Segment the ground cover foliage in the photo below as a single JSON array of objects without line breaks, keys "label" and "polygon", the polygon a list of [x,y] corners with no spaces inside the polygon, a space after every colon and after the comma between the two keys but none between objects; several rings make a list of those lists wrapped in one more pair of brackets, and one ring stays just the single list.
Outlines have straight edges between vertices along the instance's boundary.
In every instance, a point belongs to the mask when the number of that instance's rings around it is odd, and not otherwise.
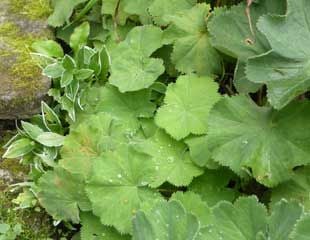
[{"label": "ground cover foliage", "polygon": [[[306,0],[258,0],[238,3],[234,1],[160,0],[53,0],[53,11],[48,21],[55,29],[57,40],[38,41],[32,46],[33,56],[42,65],[43,73],[54,81],[49,94],[54,100],[48,105],[42,102],[42,114],[36,116],[29,122],[22,122],[17,134],[6,146],[5,158],[21,158],[21,163],[29,166],[29,182],[20,185],[25,189],[18,201],[25,207],[33,207],[29,198],[36,199],[56,221],[82,227],[75,239],[106,239],[163,240],[167,239],[220,240],[268,240],[310,240],[310,182],[309,178],[310,148],[310,106],[308,90],[310,86],[309,63],[310,51],[306,41],[310,38],[310,2]],[[26,191],[28,196],[22,201]]]}]

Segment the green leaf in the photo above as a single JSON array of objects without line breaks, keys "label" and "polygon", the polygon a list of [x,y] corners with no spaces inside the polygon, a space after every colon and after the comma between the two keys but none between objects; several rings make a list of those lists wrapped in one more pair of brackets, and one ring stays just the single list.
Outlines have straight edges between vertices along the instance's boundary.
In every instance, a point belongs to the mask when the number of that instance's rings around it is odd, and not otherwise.
[{"label": "green leaf", "polygon": [[65,70],[62,75],[61,78],[61,87],[63,88],[69,85],[73,81],[74,77],[72,72]]},{"label": "green leaf", "polygon": [[82,224],[81,233],[81,240],[99,240],[103,239],[114,240],[128,240],[131,239],[127,236],[121,235],[114,229],[110,227],[105,226],[101,223],[99,218],[90,213],[81,213],[81,226]]},{"label": "green leaf", "polygon": [[267,38],[272,48],[272,51],[249,60],[247,70],[246,70],[248,79],[256,83],[262,83],[267,85],[268,91],[268,99],[272,106],[278,109],[282,108],[299,95],[310,89],[310,75],[308,70],[309,66],[310,52],[307,39],[310,35],[310,30],[309,26],[310,16],[309,12],[310,6],[310,2],[301,0],[288,0],[288,10],[286,15],[282,16],[265,16],[260,19],[258,23],[258,28]]},{"label": "green leaf", "polygon": [[41,109],[43,121],[45,126],[48,130],[52,132],[63,133],[63,128],[60,120],[58,116],[54,111],[53,109],[49,107],[46,103],[42,101],[41,104]]},{"label": "green leaf", "polygon": [[53,40],[40,40],[42,41],[37,41],[32,44],[31,47],[35,52],[51,57],[53,57],[60,58],[64,56],[64,53],[62,48],[58,43]]},{"label": "green leaf", "polygon": [[49,65],[44,68],[43,73],[44,75],[49,77],[52,78],[57,78],[61,77],[65,69],[63,67],[60,63],[54,63]]},{"label": "green leaf", "polygon": [[81,103],[85,103],[84,108],[86,113],[94,113],[105,112],[111,115],[116,119],[126,122],[128,126],[132,129],[138,129],[140,126],[139,118],[149,118],[153,116],[155,111],[155,104],[150,101],[150,91],[144,90],[139,91],[130,93],[121,93],[114,87],[108,84],[103,88],[90,88],[89,91],[85,92],[84,97]]},{"label": "green leaf", "polygon": [[209,16],[210,7],[208,4],[201,3],[186,11],[170,17],[169,18],[173,24],[165,31],[164,35],[165,43],[174,43],[174,49],[171,57],[173,62],[176,66],[176,69],[183,73],[196,73],[199,75],[204,75],[221,74],[223,70],[222,67],[222,60],[219,54],[211,45],[205,19]]},{"label": "green leaf", "polygon": [[133,221],[134,229],[133,240],[158,240],[156,239],[165,240],[171,239],[178,240],[193,240],[197,237],[199,230],[199,222],[195,216],[185,211],[183,207],[178,201],[172,201],[168,203],[160,203],[153,208],[150,212],[146,213],[142,212],[138,212],[136,216]]},{"label": "green leaf", "polygon": [[92,210],[91,209],[89,201],[86,196],[84,189],[84,184],[80,175],[73,175],[58,167],[51,171],[46,172],[39,180],[38,185],[38,191],[37,196],[40,203],[46,210],[54,219],[59,220],[71,221],[78,224],[80,220],[79,215],[79,209],[86,211]]},{"label": "green leaf", "polygon": [[273,205],[277,202],[282,199],[293,200],[300,202],[308,212],[310,209],[310,168],[306,167],[296,170],[292,176],[291,180],[288,181],[281,184],[272,190],[271,200],[272,205]]},{"label": "green leaf", "polygon": [[188,151],[186,153],[187,147],[183,142],[178,142],[173,139],[162,130],[157,130],[154,136],[146,140],[138,141],[135,144],[135,149],[146,154],[150,155],[155,163],[156,177],[152,180],[151,185],[153,187],[157,187],[167,181],[176,186],[185,186],[189,185],[193,178],[193,177],[201,175],[203,172],[200,168],[194,165],[190,157]]},{"label": "green leaf", "polygon": [[294,102],[281,111],[277,111],[267,107],[259,107],[247,97],[243,96],[234,97],[222,99],[213,109],[210,114],[208,129],[208,138],[209,148],[215,161],[224,166],[229,166],[235,173],[242,174],[248,170],[253,174],[257,181],[269,187],[274,186],[290,178],[292,174],[292,169],[297,166],[309,164],[309,153],[310,137],[305,136],[305,129],[310,128],[310,115],[308,102]]},{"label": "green leaf", "polygon": [[60,161],[60,165],[68,171],[74,174],[80,174],[86,179],[90,176],[93,163],[96,158],[102,159],[102,154],[107,151],[115,150],[118,145],[127,143],[126,133],[127,125],[122,125],[116,121],[109,115],[105,113],[101,113],[94,115],[88,115],[88,118],[76,128],[71,128],[70,133],[65,139],[61,152],[62,159]]},{"label": "green leaf", "polygon": [[310,226],[310,215],[305,215],[301,220],[297,222],[294,232],[291,235],[290,239],[293,240],[309,240],[310,238],[310,230],[309,232]]},{"label": "green leaf", "polygon": [[200,227],[203,228],[207,227],[208,225],[212,224],[213,220],[213,216],[211,210],[212,209],[208,207],[207,203],[203,201],[199,195],[189,191],[184,193],[182,192],[177,192],[172,195],[170,199],[170,201],[172,200],[176,200],[180,202],[186,210],[188,212],[196,216],[199,222]]},{"label": "green leaf", "polygon": [[253,2],[251,6],[251,19],[254,36],[252,33],[248,19],[245,13],[246,5],[244,1],[238,5],[216,12],[209,22],[208,26],[211,36],[212,45],[227,55],[237,59],[242,62],[245,63],[249,57],[262,54],[270,50],[270,46],[265,36],[257,29],[256,24],[261,16],[268,13],[275,14],[281,14],[285,12],[286,2],[282,0],[275,1],[261,0],[257,3]]},{"label": "green leaf", "polygon": [[42,144],[48,147],[58,147],[63,145],[64,140],[64,136],[60,135],[56,133],[50,132],[44,132],[37,136],[36,141],[37,141]]},{"label": "green leaf", "polygon": [[16,158],[21,157],[31,152],[35,147],[35,143],[31,140],[27,138],[22,138],[17,140],[12,143],[11,144],[6,151],[3,156],[3,158]]},{"label": "green leaf", "polygon": [[164,71],[163,61],[160,59],[150,58],[152,53],[162,46],[162,33],[161,29],[153,26],[148,25],[146,26],[141,26],[133,28],[128,34],[125,40],[118,45],[111,53],[111,74],[109,81],[112,85],[117,86],[121,92],[135,91],[150,87]]},{"label": "green leaf", "polygon": [[88,37],[90,33],[90,27],[89,22],[84,22],[79,26],[75,28],[73,33],[70,38],[70,47],[74,50],[75,54],[80,48],[84,47],[87,43]]},{"label": "green leaf", "polygon": [[50,25],[54,27],[59,27],[63,25],[64,24],[69,22],[69,19],[72,14],[75,7],[82,3],[86,2],[88,0],[55,0],[51,2],[54,9],[53,13],[52,14],[48,19],[49,26]]},{"label": "green leaf", "polygon": [[263,204],[259,203],[256,197],[241,197],[234,204],[226,202],[221,202],[213,208],[214,222],[206,228],[205,228],[203,232],[204,239],[247,240],[267,239],[278,240],[290,240],[289,235],[300,218],[303,212],[303,210],[301,206],[295,203],[291,203],[284,201],[279,202],[275,208],[273,208],[270,216],[268,216],[265,206]]},{"label": "green leaf", "polygon": [[204,201],[210,206],[215,206],[219,201],[225,200],[231,202],[235,200],[238,196],[238,192],[234,189],[228,187],[230,181],[235,180],[236,176],[230,171],[223,168],[216,170],[205,170],[204,175],[197,177],[193,181],[189,186],[189,190],[199,195],[202,199]]},{"label": "green leaf", "polygon": [[269,239],[276,240],[290,240],[289,235],[292,231],[294,228],[297,221],[299,220],[303,213],[303,207],[297,203],[295,202],[289,202],[282,200],[277,203],[272,209],[272,213],[268,220],[269,228],[269,233],[268,235]]},{"label": "green leaf", "polygon": [[185,10],[190,9],[197,3],[197,0],[171,0],[167,1],[163,0],[154,0],[153,4],[149,7],[149,11],[152,16],[155,23],[160,26],[164,26],[169,25],[170,21],[169,17],[172,16],[176,15],[176,14]]},{"label": "green leaf", "polygon": [[113,226],[121,233],[129,233],[132,231],[131,220],[132,218],[140,208],[144,202],[150,205],[154,204],[162,199],[162,198],[158,192],[147,187],[154,177],[154,164],[151,158],[145,154],[139,153],[126,146],[118,148],[116,151],[108,151],[103,155],[102,159],[94,159],[92,177],[86,188],[88,196],[92,204],[94,214],[100,217],[101,222],[106,225]]},{"label": "green leaf", "polygon": [[189,147],[190,155],[194,163],[201,167],[206,166],[212,168],[211,154],[208,148],[207,138],[206,135],[202,135],[204,136],[191,136],[185,140],[185,142],[188,146]]},{"label": "green leaf", "polygon": [[21,124],[23,129],[26,133],[32,140],[36,140],[38,136],[44,132],[41,128],[36,125],[30,124],[32,123],[22,121]]},{"label": "green leaf", "polygon": [[74,71],[74,75],[76,78],[76,79],[80,81],[88,79],[93,75],[94,71],[90,69],[79,69],[76,71]]},{"label": "green leaf", "polygon": [[218,92],[218,86],[210,77],[199,77],[192,75],[189,76],[182,76],[178,78],[176,83],[173,83],[168,86],[163,106],[158,111],[155,120],[156,124],[167,131],[171,136],[178,140],[184,138],[190,134],[205,134],[207,131],[207,126],[209,113],[214,104],[221,98]]}]

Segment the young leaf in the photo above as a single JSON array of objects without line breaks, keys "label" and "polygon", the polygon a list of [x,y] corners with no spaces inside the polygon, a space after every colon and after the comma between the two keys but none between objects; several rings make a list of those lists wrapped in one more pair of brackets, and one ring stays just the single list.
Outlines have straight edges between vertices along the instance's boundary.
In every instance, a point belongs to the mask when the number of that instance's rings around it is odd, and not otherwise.
[{"label": "young leaf", "polygon": [[45,40],[43,41],[37,41],[32,44],[31,48],[36,52],[47,56],[52,57],[60,58],[64,56],[64,53],[62,48],[58,43],[53,40]]},{"label": "young leaf", "polygon": [[191,240],[195,240],[199,232],[200,227],[198,219],[193,215],[185,211],[182,205],[177,201],[172,201],[170,202],[160,203],[153,208],[151,212],[145,213],[141,211],[137,213],[137,214],[133,221],[134,229],[133,240],[158,240],[156,239],[165,240],[173,239],[178,240],[184,239]]},{"label": "young leaf", "polygon": [[35,143],[31,140],[27,138],[22,138],[17,140],[12,143],[11,144],[6,151],[3,156],[3,158],[16,158],[21,157],[31,152],[35,147]]},{"label": "young leaf", "polygon": [[117,86],[121,92],[135,91],[147,88],[153,84],[164,71],[163,61],[159,59],[150,58],[152,53],[162,46],[162,33],[161,29],[153,26],[139,26],[131,30],[124,41],[119,44],[111,53],[111,74],[109,81],[112,85]]},{"label": "young leaf", "polygon": [[208,32],[207,30],[206,19],[210,13],[210,6],[204,3],[195,5],[192,9],[174,15],[169,18],[173,24],[168,27],[164,34],[165,43],[174,43],[174,49],[171,57],[173,62],[176,66],[176,69],[183,73],[189,74],[190,73],[196,73],[199,75],[205,75],[222,74],[222,60],[219,54],[211,45]]},{"label": "young leaf", "polygon": [[49,65],[44,68],[43,73],[44,75],[49,77],[52,78],[58,78],[62,76],[65,69],[63,67],[60,63],[54,63]]},{"label": "young leaf", "polygon": [[212,153],[212,157],[220,164],[229,167],[238,174],[242,174],[243,170],[250,169],[257,181],[267,186],[271,187],[291,178],[293,168],[297,166],[309,164],[310,150],[308,146],[310,145],[310,136],[305,136],[304,129],[310,128],[310,115],[308,102],[300,103],[295,102],[279,112],[269,107],[259,107],[247,97],[243,96],[234,97],[222,99],[213,109],[210,114],[208,128],[208,138],[209,148]]},{"label": "young leaf", "polygon": [[302,0],[288,0],[288,7],[287,14],[283,16],[265,16],[260,19],[258,23],[258,28],[267,38],[272,48],[272,51],[249,60],[246,72],[248,79],[253,82],[266,84],[268,88],[268,99],[272,106],[278,109],[282,108],[299,95],[310,89],[310,75],[308,70],[310,55],[310,48],[307,40],[310,35],[310,30],[309,26],[310,16],[309,12],[310,8],[310,2]]},{"label": "young leaf", "polygon": [[63,131],[61,122],[58,116],[46,103],[42,101],[41,104],[41,109],[43,121],[45,126],[49,131],[53,132],[62,133],[62,131]]},{"label": "young leaf", "polygon": [[178,140],[184,138],[190,134],[205,134],[207,131],[207,126],[209,113],[214,104],[221,98],[218,92],[218,86],[210,77],[199,77],[192,75],[189,76],[182,76],[178,78],[176,83],[173,83],[168,86],[163,106],[158,109],[155,121],[158,126],[165,129],[171,136]]},{"label": "young leaf", "polygon": [[58,167],[51,171],[46,172],[39,180],[38,185],[37,195],[41,205],[45,208],[48,213],[56,220],[60,220],[71,221],[75,223],[80,223],[79,213],[79,209],[86,211],[91,210],[90,204],[87,198],[84,190],[84,186],[83,179],[78,175],[73,175]]},{"label": "young leaf", "polygon": [[74,51],[76,54],[80,48],[84,47],[87,43],[88,38],[90,33],[90,27],[89,22],[84,22],[79,26],[75,28],[73,33],[70,38],[70,46]]}]

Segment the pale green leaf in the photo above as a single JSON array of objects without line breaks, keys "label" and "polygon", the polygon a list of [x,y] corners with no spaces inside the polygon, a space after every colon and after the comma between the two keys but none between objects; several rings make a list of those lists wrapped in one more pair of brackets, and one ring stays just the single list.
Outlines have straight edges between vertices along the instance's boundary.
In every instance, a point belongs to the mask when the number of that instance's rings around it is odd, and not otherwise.
[{"label": "pale green leaf", "polygon": [[297,223],[294,232],[291,234],[290,239],[291,240],[310,240],[310,215],[306,215]]},{"label": "pale green leaf", "polygon": [[134,229],[133,240],[158,240],[156,239],[165,240],[171,240],[169,239],[178,240],[195,240],[199,232],[199,222],[195,216],[185,211],[183,207],[179,202],[175,201],[170,201],[172,202],[160,203],[153,208],[150,212],[146,213],[142,212],[138,212],[136,216],[133,221]]},{"label": "pale green leaf", "polygon": [[147,88],[153,84],[164,71],[163,61],[160,59],[150,58],[152,53],[162,46],[162,32],[160,28],[148,25],[133,28],[128,34],[125,40],[118,45],[111,53],[111,74],[109,81],[112,85],[117,86],[121,92],[135,91]]},{"label": "pale green leaf", "polygon": [[90,210],[91,208],[89,201],[84,190],[84,184],[81,176],[77,175],[73,175],[60,168],[56,168],[52,171],[47,171],[39,180],[37,193],[38,199],[40,203],[53,218],[57,220],[62,220],[71,221],[78,224],[80,220],[79,215],[79,209],[86,211]]},{"label": "pale green leaf", "polygon": [[208,225],[212,224],[213,220],[213,215],[211,211],[211,208],[208,207],[207,203],[203,201],[199,195],[189,191],[184,193],[182,192],[177,192],[171,196],[170,201],[172,200],[176,200],[180,202],[186,210],[187,212],[192,214],[196,216],[199,222],[200,227],[203,228],[207,227]]},{"label": "pale green leaf", "polygon": [[111,15],[114,20],[117,24],[124,25],[125,25],[126,21],[129,16],[129,14],[124,11],[124,8],[127,0],[102,0],[102,11],[101,9],[102,14],[106,14]]},{"label": "pale green leaf", "polygon": [[100,112],[104,112],[109,114],[116,119],[126,122],[128,126],[133,129],[138,129],[140,126],[139,118],[149,118],[153,116],[155,111],[155,104],[150,101],[150,91],[144,90],[139,91],[130,93],[120,93],[116,87],[107,84],[104,88],[91,88],[86,91],[82,100],[82,103],[85,111],[84,112],[88,114],[92,113],[95,114]]},{"label": "pale green leaf", "polygon": [[62,48],[59,43],[58,43],[53,40],[40,40],[42,41],[37,41],[32,44],[31,47],[35,52],[51,57],[61,58],[64,54],[64,52]]},{"label": "pale green leaf", "polygon": [[210,114],[208,129],[208,138],[209,148],[215,161],[225,166],[229,167],[238,174],[242,174],[246,171],[254,176],[257,181],[267,186],[274,186],[290,178],[294,167],[307,164],[309,163],[310,146],[310,136],[305,135],[305,129],[310,128],[310,121],[309,102],[295,102],[279,112],[269,107],[259,107],[247,97],[243,96],[237,96],[235,97],[222,99],[213,109]]},{"label": "pale green leaf", "polygon": [[57,147],[62,146],[64,141],[65,137],[59,134],[51,132],[44,132],[37,136],[36,141],[44,145],[44,146],[51,147]]},{"label": "pale green leaf", "polygon": [[146,140],[139,141],[135,143],[135,149],[146,154],[151,155],[155,163],[155,167],[156,173],[155,178],[152,180],[151,185],[153,187],[157,187],[167,181],[174,185],[179,186],[185,186],[189,185],[193,178],[193,177],[201,175],[204,172],[200,168],[193,164],[188,152],[186,153],[187,147],[183,142],[178,142],[173,139],[162,130],[157,130],[155,135]]},{"label": "pale green leaf", "polygon": [[127,126],[123,126],[112,118],[111,116],[105,113],[100,113],[95,115],[88,115],[88,118],[76,128],[71,128],[70,134],[65,138],[64,145],[61,150],[62,159],[60,161],[60,165],[71,173],[82,175],[86,180],[91,174],[91,170],[95,159],[102,159],[102,154],[109,150],[114,150],[119,145],[127,142],[126,131]]},{"label": "pale green leaf", "polygon": [[35,142],[27,138],[22,138],[17,140],[12,143],[11,144],[6,151],[3,156],[3,158],[16,158],[21,157],[31,152],[35,147]]},{"label": "pale green leaf", "polygon": [[92,204],[94,214],[100,217],[101,222],[106,225],[113,226],[121,233],[129,233],[132,231],[131,220],[144,202],[151,204],[161,200],[162,198],[158,192],[147,187],[152,180],[155,174],[154,164],[151,158],[145,154],[137,152],[129,147],[119,147],[116,151],[108,151],[104,153],[101,159],[94,159],[92,177],[86,188],[88,196]]},{"label": "pale green leaf", "polygon": [[206,77],[199,77],[192,75],[187,76],[182,76],[177,79],[176,83],[173,83],[168,86],[163,106],[158,109],[155,120],[156,124],[162,128],[163,128],[173,137],[178,140],[184,138],[190,134],[203,134],[207,133],[207,126],[209,113],[214,104],[221,98],[218,92],[218,85],[214,82],[212,78]]}]

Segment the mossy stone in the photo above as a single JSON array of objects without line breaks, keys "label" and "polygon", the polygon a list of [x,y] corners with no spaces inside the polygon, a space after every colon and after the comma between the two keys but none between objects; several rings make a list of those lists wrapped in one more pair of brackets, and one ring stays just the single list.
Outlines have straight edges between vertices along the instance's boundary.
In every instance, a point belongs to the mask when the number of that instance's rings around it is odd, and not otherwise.
[{"label": "mossy stone", "polygon": [[50,80],[41,74],[41,70],[37,62],[30,56],[30,47],[34,41],[46,39],[52,37],[52,33],[47,24],[47,20],[50,10],[48,0],[0,0],[0,82],[1,86],[0,91],[0,119],[16,119],[27,118],[40,111],[40,103],[44,98],[50,86]]}]

